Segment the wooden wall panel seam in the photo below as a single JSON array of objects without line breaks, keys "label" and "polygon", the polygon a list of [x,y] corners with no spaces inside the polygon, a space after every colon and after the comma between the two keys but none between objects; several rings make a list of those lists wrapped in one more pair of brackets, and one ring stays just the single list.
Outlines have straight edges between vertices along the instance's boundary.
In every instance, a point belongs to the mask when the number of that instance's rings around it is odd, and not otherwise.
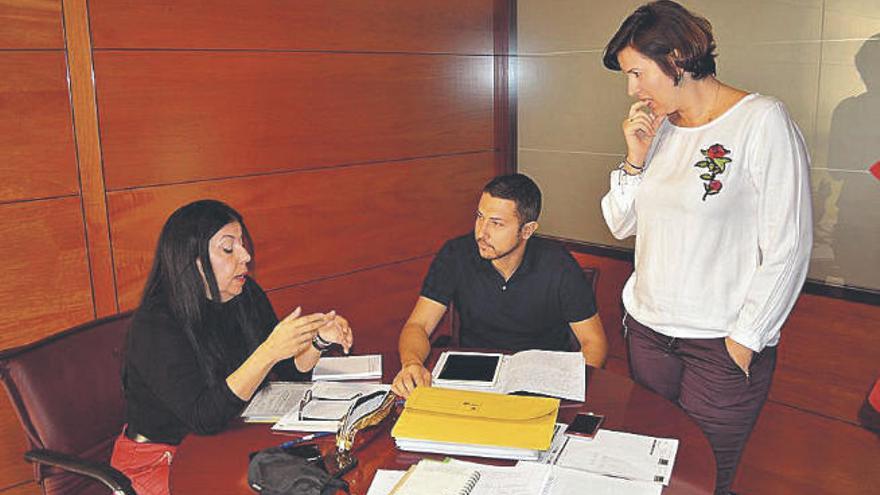
[{"label": "wooden wall panel seam", "polygon": [[516,63],[511,63],[511,53],[516,54],[516,0],[494,0],[493,21],[495,87],[494,105],[495,147],[498,152],[496,160],[496,171],[497,175],[515,173],[517,169],[517,84],[515,74]]},{"label": "wooden wall panel seam", "polygon": [[24,53],[29,52],[62,52],[66,51],[62,48],[0,48],[0,53],[9,53],[20,52]]},{"label": "wooden wall panel seam", "polygon": [[62,25],[68,64],[68,78],[82,208],[95,317],[107,316],[119,311],[105,186],[94,80],[93,60],[91,50],[91,38],[86,0],[65,0],[62,5]]},{"label": "wooden wall panel seam", "polygon": [[293,284],[277,286],[270,289],[264,291],[268,293],[302,286],[319,282],[327,281],[336,279],[367,271],[390,267],[430,257],[433,258],[437,251],[416,256],[399,259],[389,262],[366,266],[357,269],[308,280],[298,282]]},{"label": "wooden wall panel seam", "polygon": [[347,55],[389,55],[412,56],[446,56],[492,58],[498,57],[497,55],[489,54],[458,52],[426,51],[422,52],[414,51],[392,51],[370,50],[333,50],[311,49],[265,49],[243,48],[163,48],[159,47],[137,48],[122,48],[104,47],[92,49],[96,53],[130,53],[145,52],[154,53],[158,52],[205,53],[274,53],[330,54]]},{"label": "wooden wall panel seam", "polygon": [[0,206],[12,204],[28,203],[29,202],[42,201],[59,199],[63,199],[75,197],[79,197],[79,194],[61,194],[63,195],[41,196],[36,196],[24,199],[20,199],[4,201],[0,201]]},{"label": "wooden wall panel seam", "polygon": [[39,486],[35,481],[31,480],[27,480],[8,485],[0,488],[0,493],[6,493],[11,491],[15,489],[24,487],[28,485],[33,485],[33,489],[35,494],[41,493]]},{"label": "wooden wall panel seam", "polygon": [[348,162],[323,166],[289,168],[243,174],[201,178],[186,180],[161,182],[113,188],[105,188],[106,192],[120,192],[183,185],[214,182],[279,175],[293,174],[318,171],[325,171],[357,167],[378,166],[394,163],[442,158],[487,153],[494,153],[499,151],[493,148],[417,156],[411,156],[387,159]]}]

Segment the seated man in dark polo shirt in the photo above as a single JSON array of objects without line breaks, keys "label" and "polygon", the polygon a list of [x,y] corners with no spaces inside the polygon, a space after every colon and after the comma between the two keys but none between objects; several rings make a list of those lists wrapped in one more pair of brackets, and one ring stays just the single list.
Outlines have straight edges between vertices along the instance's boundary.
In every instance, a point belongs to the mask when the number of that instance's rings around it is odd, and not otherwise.
[{"label": "seated man in dark polo shirt", "polygon": [[511,350],[541,349],[567,351],[580,349],[587,363],[593,366],[603,366],[607,352],[607,344],[602,324],[596,311],[592,289],[581,269],[569,253],[556,242],[532,237],[538,227],[537,221],[541,206],[541,193],[536,184],[524,174],[514,174],[495,178],[484,187],[477,209],[474,232],[447,242],[436,256],[424,281],[420,296],[398,339],[402,366],[392,385],[394,392],[405,397],[417,386],[431,384],[431,374],[423,365],[430,351],[429,337],[452,302],[460,315],[460,346]]}]

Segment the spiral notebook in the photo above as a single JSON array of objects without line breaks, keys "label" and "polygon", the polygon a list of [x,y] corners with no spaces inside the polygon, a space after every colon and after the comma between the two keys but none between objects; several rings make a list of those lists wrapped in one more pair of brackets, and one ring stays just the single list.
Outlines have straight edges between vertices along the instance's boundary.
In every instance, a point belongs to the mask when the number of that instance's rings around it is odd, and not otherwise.
[{"label": "spiral notebook", "polygon": [[479,471],[471,467],[445,462],[424,459],[412,466],[408,470],[389,493],[393,495],[422,495],[426,494],[443,495],[469,495],[478,483],[481,475]]}]

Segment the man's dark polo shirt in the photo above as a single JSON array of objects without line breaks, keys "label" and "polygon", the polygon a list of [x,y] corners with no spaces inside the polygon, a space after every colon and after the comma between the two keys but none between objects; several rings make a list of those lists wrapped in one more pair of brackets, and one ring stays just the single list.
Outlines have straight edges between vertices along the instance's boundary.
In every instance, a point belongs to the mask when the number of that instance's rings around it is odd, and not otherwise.
[{"label": "man's dark polo shirt", "polygon": [[531,238],[528,242],[522,263],[507,282],[489,261],[480,256],[473,233],[446,242],[433,261],[422,287],[421,295],[447,306],[452,302],[461,318],[460,343],[462,347],[495,348],[516,351],[528,349],[563,350],[579,350],[569,324],[587,319],[596,313],[592,289],[578,264],[560,244],[547,239]]}]

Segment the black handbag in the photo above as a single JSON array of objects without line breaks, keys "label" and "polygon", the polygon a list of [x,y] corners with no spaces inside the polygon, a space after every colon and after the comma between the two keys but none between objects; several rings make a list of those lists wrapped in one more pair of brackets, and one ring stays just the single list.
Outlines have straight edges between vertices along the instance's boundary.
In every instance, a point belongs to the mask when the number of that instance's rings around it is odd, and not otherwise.
[{"label": "black handbag", "polygon": [[263,495],[334,495],[340,490],[350,494],[348,483],[338,477],[341,473],[334,476],[329,474],[324,466],[323,459],[317,447],[311,443],[290,448],[272,447],[252,453],[248,470],[248,482],[252,489]]}]

